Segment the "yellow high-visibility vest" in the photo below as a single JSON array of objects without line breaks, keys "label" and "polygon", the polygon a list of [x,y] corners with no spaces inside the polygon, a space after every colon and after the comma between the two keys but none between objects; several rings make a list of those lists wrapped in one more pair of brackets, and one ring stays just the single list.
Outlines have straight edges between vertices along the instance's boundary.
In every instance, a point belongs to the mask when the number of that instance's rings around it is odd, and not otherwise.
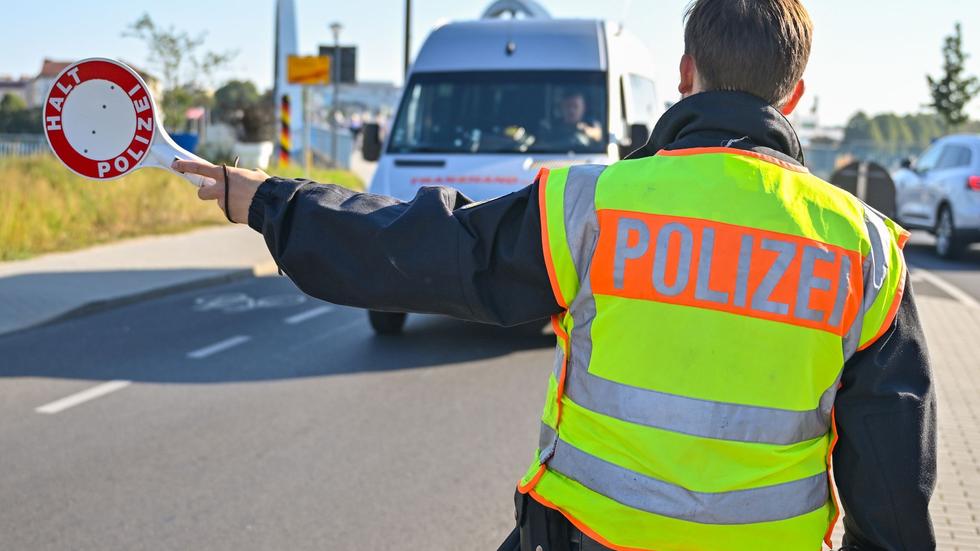
[{"label": "yellow high-visibility vest", "polygon": [[543,414],[539,450],[518,488],[546,506],[556,509],[589,536],[612,549],[677,550],[818,550],[836,522],[837,508],[828,474],[834,439],[833,406],[845,361],[880,337],[892,324],[905,284],[906,271],[901,249],[909,233],[849,194],[811,175],[806,169],[755,152],[726,148],[697,148],[603,166],[580,166],[543,173],[539,179],[543,247],[555,298],[566,311],[552,321],[559,341]]}]

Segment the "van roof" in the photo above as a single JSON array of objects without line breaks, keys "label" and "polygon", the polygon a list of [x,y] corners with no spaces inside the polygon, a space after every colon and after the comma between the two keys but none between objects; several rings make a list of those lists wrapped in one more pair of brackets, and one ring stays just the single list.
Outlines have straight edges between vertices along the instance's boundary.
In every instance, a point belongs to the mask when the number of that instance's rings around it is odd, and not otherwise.
[{"label": "van roof", "polygon": [[[607,65],[604,26],[600,20],[570,19],[489,19],[450,23],[433,30],[425,42],[412,67],[412,72],[427,72],[493,70],[605,70]],[[514,43],[513,53],[508,54],[508,43]]]}]

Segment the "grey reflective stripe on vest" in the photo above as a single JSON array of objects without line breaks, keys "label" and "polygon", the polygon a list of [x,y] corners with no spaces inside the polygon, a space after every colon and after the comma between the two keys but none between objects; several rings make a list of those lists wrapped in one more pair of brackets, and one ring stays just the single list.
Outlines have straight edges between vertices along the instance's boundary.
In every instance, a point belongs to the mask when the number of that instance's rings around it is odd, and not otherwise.
[{"label": "grey reflective stripe on vest", "polygon": [[563,196],[564,208],[564,225],[569,248],[579,279],[584,280],[593,255],[598,235],[598,222],[595,205],[596,188],[600,176],[606,167],[602,165],[577,165],[569,168]]},{"label": "grey reflective stripe on vest", "polygon": [[883,216],[869,206],[862,204],[864,211],[864,219],[870,244],[870,249],[863,262],[862,269],[864,282],[863,289],[863,299],[857,315],[843,338],[843,349],[845,362],[851,358],[859,347],[865,314],[872,306],[880,294],[889,271],[892,267],[889,263],[889,252],[892,246],[893,237],[884,222]]},{"label": "grey reflective stripe on vest", "polygon": [[824,392],[830,399],[821,399],[819,408],[805,411],[796,411],[711,401],[669,394],[622,384],[590,374],[577,358],[566,377],[565,395],[576,404],[591,411],[632,423],[695,436],[733,441],[783,445],[789,445],[821,437],[827,433],[830,423],[830,410],[836,390],[836,383]]},{"label": "grey reflective stripe on vest", "polygon": [[[583,301],[591,306],[586,309],[592,313],[581,317],[578,313],[572,314],[575,323],[569,339],[572,346],[567,363],[567,369],[571,370],[571,358],[575,357],[574,342],[586,339],[589,343],[589,355],[591,355],[591,323],[595,316],[595,305],[591,290],[589,271],[598,236],[598,220],[595,205],[596,187],[600,176],[607,166],[601,165],[578,165],[569,168],[563,196],[564,210],[563,220],[570,252],[581,286],[568,309],[572,312],[579,312],[582,308]],[[556,450],[557,437],[550,429],[546,432],[542,432],[539,438],[539,462],[544,463],[548,462]],[[559,346],[556,353],[555,378],[560,377],[561,363],[564,359],[562,350]]]},{"label": "grey reflective stripe on vest", "polygon": [[[784,520],[811,512],[825,505],[829,498],[829,481],[826,473],[821,473],[802,479],[764,487],[715,493],[697,492],[629,470],[589,454],[558,438],[555,452],[547,468],[576,481],[591,490],[632,508],[671,518],[706,524],[721,525],[748,524]],[[543,425],[542,432],[552,432],[549,427]]]},{"label": "grey reflective stripe on vest", "polygon": [[539,434],[539,463],[548,463],[553,456],[558,442],[557,436],[553,429],[542,422]]}]

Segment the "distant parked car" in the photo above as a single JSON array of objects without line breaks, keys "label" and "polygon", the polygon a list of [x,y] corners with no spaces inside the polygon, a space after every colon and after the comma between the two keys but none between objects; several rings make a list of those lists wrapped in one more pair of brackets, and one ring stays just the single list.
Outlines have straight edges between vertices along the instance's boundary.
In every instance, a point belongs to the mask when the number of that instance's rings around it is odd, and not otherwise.
[{"label": "distant parked car", "polygon": [[898,218],[904,227],[930,230],[936,237],[935,250],[938,256],[945,258],[955,258],[971,244],[980,241],[980,135],[953,135],[939,139],[914,162],[908,162],[894,175]]}]

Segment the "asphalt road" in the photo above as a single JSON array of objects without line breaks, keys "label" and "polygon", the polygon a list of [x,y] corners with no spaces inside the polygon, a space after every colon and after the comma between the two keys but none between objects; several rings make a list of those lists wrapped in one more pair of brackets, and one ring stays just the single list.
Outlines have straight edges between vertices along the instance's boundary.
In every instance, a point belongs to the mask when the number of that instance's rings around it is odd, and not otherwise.
[{"label": "asphalt road", "polygon": [[944,290],[938,289],[932,281],[915,276],[915,269],[925,270],[961,291],[974,300],[980,301],[980,245],[975,245],[965,252],[962,257],[954,261],[943,260],[936,256],[933,251],[934,239],[928,233],[916,231],[905,248],[906,261],[913,267],[913,282],[917,293],[925,293],[939,296],[948,297],[949,289]]},{"label": "asphalt road", "polygon": [[531,461],[554,343],[553,337],[536,328],[500,329],[427,316],[411,317],[404,337],[375,338],[363,312],[302,298],[286,278],[272,277],[168,297],[2,337],[0,345],[0,550],[78,549],[273,549],[495,549],[513,526],[513,487]]},{"label": "asphalt road", "polygon": [[[553,337],[535,328],[500,329],[429,316],[411,316],[404,337],[374,337],[362,311],[329,305],[301,296],[288,280],[274,276],[166,297],[0,338],[0,549],[197,549],[359,549],[495,549],[511,528],[513,485],[531,460],[553,347]],[[975,249],[959,262],[944,262],[932,255],[930,236],[917,233],[906,249],[916,293],[980,301],[980,250]]]}]

